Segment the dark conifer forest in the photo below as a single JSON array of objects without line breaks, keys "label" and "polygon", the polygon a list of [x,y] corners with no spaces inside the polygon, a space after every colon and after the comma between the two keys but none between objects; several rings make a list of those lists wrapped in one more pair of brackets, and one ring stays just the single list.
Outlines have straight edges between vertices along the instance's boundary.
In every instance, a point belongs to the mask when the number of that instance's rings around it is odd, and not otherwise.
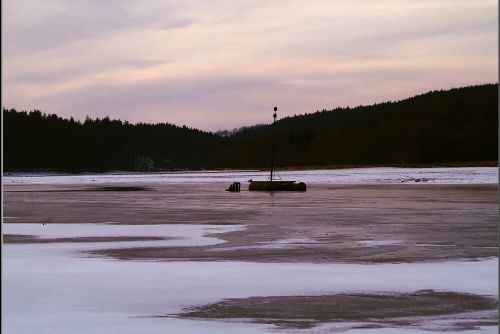
[{"label": "dark conifer forest", "polygon": [[[403,100],[350,108],[339,108],[279,119],[276,123],[276,164],[280,167],[375,165],[398,165],[483,162],[497,161],[498,143],[498,83],[442,91],[434,91]],[[272,124],[245,127],[235,131],[212,133],[166,123],[150,124],[140,123],[136,124],[108,119],[87,119],[83,122],[63,118],[36,110],[29,112],[3,108],[3,156],[4,171],[40,171],[97,172],[118,170],[125,171],[160,171],[164,170],[234,168],[265,168],[269,166],[271,154]],[[268,119],[272,120],[272,105]]]}]

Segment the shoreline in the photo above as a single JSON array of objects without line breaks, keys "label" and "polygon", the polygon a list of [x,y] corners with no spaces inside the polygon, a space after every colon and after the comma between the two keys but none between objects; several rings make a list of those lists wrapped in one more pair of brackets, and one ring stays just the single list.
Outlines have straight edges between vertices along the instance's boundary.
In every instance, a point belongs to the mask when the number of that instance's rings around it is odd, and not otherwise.
[{"label": "shoreline", "polygon": [[[497,185],[499,181],[498,174],[498,168],[492,167],[471,167],[415,168],[406,168],[375,167],[371,168],[300,170],[282,170],[275,172],[279,180],[293,180],[305,183],[309,186],[334,185],[358,185],[415,184],[482,184]],[[129,173],[119,172],[96,174],[12,174],[4,175],[3,181],[5,185],[25,185],[34,184],[56,185],[106,185],[110,187],[121,184],[131,186],[141,186],[161,184],[189,184],[192,188],[200,184],[224,184],[224,191],[231,182],[240,182],[242,186],[241,190],[246,190],[248,180],[267,180],[269,175],[268,171],[234,170],[232,171],[211,171],[144,173]]]},{"label": "shoreline", "polygon": [[[284,171],[324,170],[353,169],[382,168],[399,168],[403,169],[420,168],[426,169],[431,168],[458,168],[481,167],[499,167],[498,161],[476,161],[472,162],[454,162],[432,163],[406,163],[384,164],[360,164],[338,165],[321,165],[299,166],[287,166],[283,167],[277,166],[278,169]],[[74,172],[68,171],[35,171],[4,171],[2,176],[28,176],[32,175],[37,176],[59,176],[82,175],[110,175],[133,174],[156,174],[171,173],[222,172],[267,172],[268,168],[241,167],[243,168],[226,168],[204,169],[196,169],[192,170],[188,169],[159,170],[153,171],[137,171],[117,170],[101,171],[97,172],[91,171]]]}]

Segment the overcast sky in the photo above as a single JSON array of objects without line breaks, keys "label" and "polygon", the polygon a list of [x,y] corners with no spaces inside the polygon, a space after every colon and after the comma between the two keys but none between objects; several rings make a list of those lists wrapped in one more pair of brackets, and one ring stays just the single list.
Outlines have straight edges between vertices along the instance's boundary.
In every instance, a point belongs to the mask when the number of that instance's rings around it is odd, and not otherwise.
[{"label": "overcast sky", "polygon": [[476,84],[498,82],[498,0],[412,0],[218,1],[60,0],[2,0],[2,99],[4,107],[31,110],[35,108],[43,112],[81,119],[108,116],[134,122],[168,122],[210,130],[224,129],[272,121],[272,109],[277,104],[279,117],[343,106],[353,106],[400,99],[432,90]]}]

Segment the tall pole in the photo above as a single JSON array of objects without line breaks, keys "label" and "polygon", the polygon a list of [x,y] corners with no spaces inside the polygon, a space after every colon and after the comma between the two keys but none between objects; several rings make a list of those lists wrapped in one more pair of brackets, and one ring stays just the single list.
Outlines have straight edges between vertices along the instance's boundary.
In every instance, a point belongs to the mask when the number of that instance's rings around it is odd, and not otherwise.
[{"label": "tall pole", "polygon": [[273,131],[272,148],[271,167],[270,178],[271,183],[273,181],[273,177],[274,159],[274,154],[275,136],[275,123],[277,115],[276,113],[277,111],[277,107],[274,107],[274,112],[273,116],[274,120],[273,121]]}]

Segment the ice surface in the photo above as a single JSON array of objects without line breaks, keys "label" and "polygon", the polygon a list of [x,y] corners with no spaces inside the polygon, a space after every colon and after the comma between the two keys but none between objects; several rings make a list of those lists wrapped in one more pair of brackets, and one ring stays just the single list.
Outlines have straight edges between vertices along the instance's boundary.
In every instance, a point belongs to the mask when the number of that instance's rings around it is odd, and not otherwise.
[{"label": "ice surface", "polygon": [[[471,262],[458,261],[435,263],[395,264],[337,264],[214,262],[167,262],[125,261],[75,256],[83,248],[109,247],[111,243],[96,243],[88,244],[65,243],[61,244],[5,244],[3,250],[3,322],[5,333],[212,333],[269,333],[269,326],[246,323],[232,323],[161,318],[149,318],[179,312],[183,307],[212,303],[224,298],[243,298],[253,296],[284,295],[317,295],[344,292],[406,292],[429,289],[498,296],[498,259],[493,259]],[[202,244],[209,233],[243,228],[241,226],[171,225],[101,225],[77,224],[49,227],[38,224],[4,224],[4,233],[39,235],[44,237],[115,236],[119,235],[166,236],[183,239],[186,247]],[[355,330],[351,333],[424,333],[400,329]],[[491,333],[491,326],[473,333]],[[130,246],[134,242],[115,243]]]},{"label": "ice surface", "polygon": [[[166,240],[105,242],[101,242],[78,244],[70,243],[72,249],[90,249],[108,248],[145,247],[156,247],[203,246],[219,244],[225,241],[206,235],[217,233],[225,233],[235,231],[240,231],[246,228],[244,225],[235,225],[223,226],[219,225],[175,224],[170,224],[166,225],[160,224],[148,225],[144,224],[138,225],[124,225],[109,222],[108,224],[45,224],[3,224],[3,234],[34,235],[44,239],[59,238],[92,237],[157,237],[166,238]],[[69,246],[59,243],[45,244],[47,248],[52,250],[59,249],[67,249]],[[42,244],[38,247],[44,247]]]},{"label": "ice surface", "polygon": [[[428,330],[405,328],[375,328],[371,329],[353,329],[348,331],[349,334],[363,334],[367,333],[382,334],[435,334],[441,332],[449,333],[451,332],[443,329],[442,331],[436,330]],[[451,333],[462,334],[498,334],[498,327],[490,326],[484,326],[479,329],[459,331],[454,331]],[[323,333],[319,329],[317,333]],[[331,333],[335,333],[333,330]]]},{"label": "ice surface", "polygon": [[305,245],[318,244],[318,240],[307,238],[305,239],[282,239],[276,240],[269,242],[259,242],[259,245],[246,246],[224,247],[218,247],[217,249],[213,249],[213,251],[234,251],[244,249],[290,249],[298,246]]},{"label": "ice surface", "polygon": [[363,241],[357,241],[357,243],[363,246],[373,247],[391,245],[397,245],[402,244],[405,242],[402,240],[367,240]]},{"label": "ice surface", "polygon": [[[284,180],[295,180],[311,184],[419,184],[498,184],[498,167],[464,167],[462,168],[361,168],[326,170],[278,171],[278,175]],[[244,183],[251,179],[256,180],[266,180],[269,173],[256,171],[202,171],[196,172],[144,173],[117,173],[73,175],[32,174],[6,173],[3,180],[5,184],[87,184],[140,183],[144,184],[151,183],[220,183],[229,184],[236,181]]]}]

